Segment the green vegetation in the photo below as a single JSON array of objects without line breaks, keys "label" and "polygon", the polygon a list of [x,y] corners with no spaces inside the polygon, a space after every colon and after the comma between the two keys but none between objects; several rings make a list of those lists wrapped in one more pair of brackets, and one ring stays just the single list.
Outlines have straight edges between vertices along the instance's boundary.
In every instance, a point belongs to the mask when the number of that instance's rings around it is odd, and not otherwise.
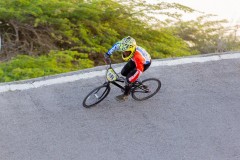
[{"label": "green vegetation", "polygon": [[217,20],[213,18],[216,16],[209,14],[211,15],[207,15],[199,16],[196,20],[186,21],[182,21],[180,20],[172,24],[172,33],[173,33],[177,36],[181,37],[185,42],[188,42],[189,46],[193,52],[194,49],[196,52],[201,54],[219,52],[230,51],[239,50],[240,48],[240,42],[237,36],[236,35],[237,30],[236,29],[237,26],[229,28],[223,27],[226,26],[227,21],[225,20]]},{"label": "green vegetation", "polygon": [[52,51],[47,55],[43,55],[35,58],[27,55],[19,55],[14,58],[10,61],[9,62],[0,64],[0,81],[2,82],[6,82],[26,79],[33,78],[50,75],[61,73],[83,69],[93,67],[93,61],[89,60],[87,54],[79,53],[76,51]]},{"label": "green vegetation", "polygon": [[[215,51],[219,45],[217,40],[222,39],[227,44],[225,50],[233,50],[240,46],[236,39],[232,39],[216,32],[219,25],[222,29],[222,21],[205,21],[201,18],[195,21],[185,22],[181,21],[181,12],[187,13],[194,12],[194,10],[181,4],[161,2],[157,4],[147,4],[142,0],[133,0],[129,2],[128,0],[50,0],[6,0],[0,2],[0,35],[2,39],[2,45],[0,53],[0,61],[8,61],[0,63],[0,82],[25,79],[72,71],[104,64],[103,63],[103,54],[117,41],[129,35],[135,38],[138,44],[143,47],[150,53],[153,58],[175,57],[209,52]],[[116,63],[121,62],[120,54],[113,54],[113,61]],[[156,15],[169,17],[170,19],[162,21],[156,18]],[[177,12],[170,13],[168,9],[173,9]],[[207,51],[204,45],[211,46]]]}]

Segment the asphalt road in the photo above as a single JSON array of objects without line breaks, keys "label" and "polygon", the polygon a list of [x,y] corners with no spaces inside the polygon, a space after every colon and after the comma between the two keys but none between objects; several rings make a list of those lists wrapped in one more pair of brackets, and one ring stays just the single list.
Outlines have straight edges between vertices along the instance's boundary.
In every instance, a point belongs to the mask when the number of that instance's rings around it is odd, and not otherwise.
[{"label": "asphalt road", "polygon": [[119,103],[113,98],[121,92],[114,86],[108,97],[97,106],[89,109],[82,107],[82,100],[90,90],[104,82],[104,76],[80,80],[74,82],[54,85],[20,91],[12,91],[0,93],[0,160],[7,160],[240,160],[240,59],[232,59],[200,63],[184,64],[186,65],[152,67],[144,73],[143,78],[150,77],[159,78],[162,82],[162,87],[159,93],[147,101],[139,102],[130,98],[125,102]]}]

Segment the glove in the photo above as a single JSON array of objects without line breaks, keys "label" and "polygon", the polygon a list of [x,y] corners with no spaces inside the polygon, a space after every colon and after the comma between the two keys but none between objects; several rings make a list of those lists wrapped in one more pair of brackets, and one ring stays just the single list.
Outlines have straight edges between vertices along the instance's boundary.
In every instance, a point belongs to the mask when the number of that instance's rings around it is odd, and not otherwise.
[{"label": "glove", "polygon": [[110,64],[111,60],[109,55],[107,53],[105,54],[104,55],[104,60],[106,64]]}]

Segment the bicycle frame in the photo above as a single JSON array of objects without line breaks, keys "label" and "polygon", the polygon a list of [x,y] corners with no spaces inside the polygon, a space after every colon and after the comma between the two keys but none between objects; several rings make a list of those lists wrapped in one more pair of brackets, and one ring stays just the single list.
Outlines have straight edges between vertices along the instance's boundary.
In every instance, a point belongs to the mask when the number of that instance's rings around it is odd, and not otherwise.
[{"label": "bicycle frame", "polygon": [[[106,71],[106,80],[108,81],[103,84],[110,85],[110,83],[114,85],[123,90],[125,89],[125,86],[121,85],[118,83],[117,82],[125,83],[123,82],[125,82],[125,78],[118,75],[114,69],[113,68],[111,64],[111,59],[109,65],[109,66]],[[133,85],[131,89],[131,92],[133,88],[137,86],[139,87],[141,86],[141,82],[138,82],[138,85],[135,84],[137,83],[133,83]],[[141,88],[139,88],[143,91],[137,91],[140,92],[146,91],[145,89]]]}]

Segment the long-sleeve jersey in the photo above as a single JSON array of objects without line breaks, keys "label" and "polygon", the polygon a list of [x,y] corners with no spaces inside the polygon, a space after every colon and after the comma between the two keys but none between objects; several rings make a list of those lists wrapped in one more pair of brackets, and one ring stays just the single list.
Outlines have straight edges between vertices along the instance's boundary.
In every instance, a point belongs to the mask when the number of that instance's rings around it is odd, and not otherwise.
[{"label": "long-sleeve jersey", "polygon": [[[137,45],[136,50],[132,58],[130,59],[135,63],[137,72],[132,76],[129,79],[130,82],[135,82],[142,73],[144,70],[144,65],[147,64],[151,63],[151,58],[149,54],[146,50],[139,46],[138,47]],[[114,52],[119,51],[120,42],[116,42],[118,43],[115,43],[111,49],[109,49],[109,50],[106,54],[110,56],[110,54],[111,56]]]}]

